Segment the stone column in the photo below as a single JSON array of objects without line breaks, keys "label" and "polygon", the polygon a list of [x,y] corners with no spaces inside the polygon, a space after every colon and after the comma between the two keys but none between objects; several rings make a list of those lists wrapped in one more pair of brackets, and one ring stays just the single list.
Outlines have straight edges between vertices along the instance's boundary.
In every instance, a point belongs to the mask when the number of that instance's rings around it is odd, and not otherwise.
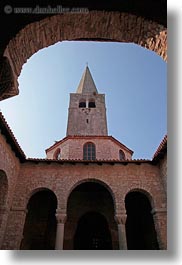
[{"label": "stone column", "polygon": [[167,210],[163,208],[155,208],[150,212],[152,213],[155,226],[155,231],[156,229],[157,236],[159,247],[160,249],[165,250],[167,249]]},{"label": "stone column", "polygon": [[66,219],[67,215],[63,213],[58,213],[56,214],[57,224],[56,239],[55,245],[55,249],[58,250],[63,250],[64,236],[64,226]]},{"label": "stone column", "polygon": [[118,225],[118,229],[119,245],[119,249],[122,250],[127,250],[127,245],[126,232],[125,225],[127,216],[126,213],[121,213],[123,214],[117,214],[115,215],[115,219]]}]

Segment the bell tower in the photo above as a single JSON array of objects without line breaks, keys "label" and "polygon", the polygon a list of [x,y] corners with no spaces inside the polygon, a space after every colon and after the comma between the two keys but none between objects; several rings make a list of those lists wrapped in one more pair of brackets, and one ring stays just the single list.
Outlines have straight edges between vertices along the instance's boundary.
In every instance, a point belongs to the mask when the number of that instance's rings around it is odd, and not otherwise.
[{"label": "bell tower", "polygon": [[96,87],[89,69],[87,66],[83,74],[77,89],[76,93],[70,93],[70,100],[68,113],[67,136],[79,135],[88,136],[93,136],[91,135],[100,136],[108,136],[107,127],[106,111],[105,102],[105,94],[99,94]]}]

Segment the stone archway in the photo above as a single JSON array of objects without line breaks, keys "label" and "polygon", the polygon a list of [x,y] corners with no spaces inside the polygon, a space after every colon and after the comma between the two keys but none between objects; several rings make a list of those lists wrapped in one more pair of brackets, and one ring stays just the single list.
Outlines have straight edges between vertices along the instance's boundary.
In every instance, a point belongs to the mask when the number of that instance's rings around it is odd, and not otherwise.
[{"label": "stone archway", "polygon": [[131,191],[126,195],[125,200],[126,212],[127,216],[126,223],[126,230],[127,246],[129,250],[152,250],[159,249],[159,247],[157,239],[153,217],[151,212],[152,208],[149,200],[145,194],[139,191]]},{"label": "stone archway", "polygon": [[99,11],[90,11],[89,13],[83,14],[61,14],[49,17],[34,23],[29,24],[23,29],[10,41],[5,50],[3,56],[4,61],[6,61],[6,65],[11,66],[10,72],[11,72],[9,79],[5,79],[2,75],[0,82],[1,86],[6,86],[6,88],[2,95],[0,95],[0,99],[2,99],[18,94],[18,88],[17,79],[20,74],[23,64],[35,53],[39,50],[54,44],[57,42],[67,40],[81,40],[108,41],[134,43],[155,52],[165,60],[167,60],[167,31],[165,27],[155,22],[127,13]]},{"label": "stone archway", "polygon": [[57,199],[54,193],[47,189],[43,189],[33,194],[29,200],[27,207],[27,214],[25,222],[23,234],[23,238],[20,249],[33,250],[51,250],[55,249],[56,227],[57,223],[55,214],[57,206]]},{"label": "stone archway", "polygon": [[[82,241],[81,246],[77,243],[78,233],[80,237],[82,235],[85,228],[86,230],[85,221],[88,225],[88,217],[90,217],[89,222],[89,228],[92,232],[89,237],[85,244],[87,248],[93,249],[94,247],[91,243],[101,240],[104,240],[100,246],[101,248],[114,249],[118,249],[118,236],[117,225],[114,218],[114,205],[112,197],[109,191],[101,184],[96,182],[89,181],[80,184],[73,189],[68,199],[67,210],[67,220],[65,224],[64,245],[64,249],[74,249],[74,247],[77,249],[83,247],[83,242],[84,238],[82,236]],[[102,224],[107,235],[106,237],[99,235],[97,230],[95,227],[96,218],[98,223]],[[110,234],[111,239],[108,244],[108,240]]]}]

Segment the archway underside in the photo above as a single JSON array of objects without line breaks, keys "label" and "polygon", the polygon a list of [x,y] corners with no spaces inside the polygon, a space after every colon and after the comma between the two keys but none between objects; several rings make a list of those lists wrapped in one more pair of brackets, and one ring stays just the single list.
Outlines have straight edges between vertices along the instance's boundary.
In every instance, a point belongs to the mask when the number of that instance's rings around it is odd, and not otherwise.
[{"label": "archway underside", "polygon": [[56,219],[55,215],[57,206],[57,199],[54,193],[50,190],[46,189],[43,189],[33,194],[29,200],[27,207],[27,213],[25,222],[24,226],[23,237],[21,244],[20,249],[25,250],[53,250],[55,247],[56,225]]},{"label": "archway underside", "polygon": [[141,192],[137,191],[132,191],[127,194],[125,200],[126,211],[127,215],[126,226],[127,246],[129,250],[158,250],[159,248],[153,217],[151,213],[152,208],[150,202],[145,194]]},{"label": "archway underside", "polygon": [[0,63],[0,71],[1,75],[0,80],[0,100],[19,94],[17,78],[20,74],[23,64],[35,53],[39,50],[54,44],[60,41],[82,40],[93,41],[110,41],[119,42],[134,43],[155,52],[166,61],[167,59],[167,31],[165,27],[155,22],[147,20],[144,18],[126,13],[117,12],[95,11],[90,11],[89,13],[81,14],[61,14],[49,17],[34,23],[29,24],[16,35],[16,37],[11,40],[5,50],[4,55]]},{"label": "archway underside", "polygon": [[68,200],[67,213],[67,220],[65,225],[64,244],[64,249],[89,249],[93,249],[97,250],[102,249],[118,249],[117,227],[114,218],[114,206],[112,197],[108,190],[101,184],[94,182],[86,182],[77,186],[71,193]]}]

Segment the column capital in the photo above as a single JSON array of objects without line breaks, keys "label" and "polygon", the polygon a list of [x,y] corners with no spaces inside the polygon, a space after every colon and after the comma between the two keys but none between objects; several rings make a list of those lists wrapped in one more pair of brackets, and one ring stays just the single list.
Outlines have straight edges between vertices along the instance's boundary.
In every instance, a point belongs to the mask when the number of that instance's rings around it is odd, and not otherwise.
[{"label": "column capital", "polygon": [[127,217],[127,214],[125,213],[121,213],[123,214],[117,214],[115,215],[115,219],[118,225],[119,224],[125,225]]},{"label": "column capital", "polygon": [[13,212],[21,212],[25,214],[29,213],[28,212],[28,209],[23,207],[11,207],[10,211]]},{"label": "column capital", "polygon": [[167,209],[165,208],[153,208],[151,211],[152,216],[153,215],[160,214],[166,214],[167,213]]},{"label": "column capital", "polygon": [[66,222],[67,214],[63,213],[56,213],[56,216],[55,214],[57,221],[57,223],[60,223],[64,224]]}]

